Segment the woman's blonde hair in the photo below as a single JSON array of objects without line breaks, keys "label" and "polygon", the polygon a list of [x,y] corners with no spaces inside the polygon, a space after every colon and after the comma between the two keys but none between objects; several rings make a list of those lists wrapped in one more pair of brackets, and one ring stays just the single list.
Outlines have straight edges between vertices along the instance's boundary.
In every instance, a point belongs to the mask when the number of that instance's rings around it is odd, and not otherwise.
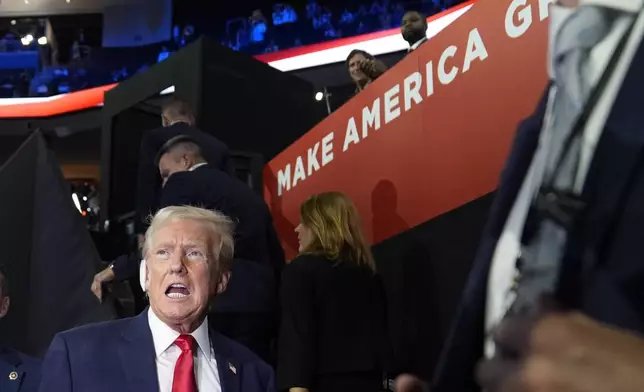
[{"label": "woman's blonde hair", "polygon": [[359,215],[353,202],[344,194],[337,192],[327,192],[312,196],[303,203],[300,210],[302,223],[313,232],[314,239],[301,253],[322,254],[333,260],[354,262],[375,271],[375,264],[372,254],[364,236]]}]

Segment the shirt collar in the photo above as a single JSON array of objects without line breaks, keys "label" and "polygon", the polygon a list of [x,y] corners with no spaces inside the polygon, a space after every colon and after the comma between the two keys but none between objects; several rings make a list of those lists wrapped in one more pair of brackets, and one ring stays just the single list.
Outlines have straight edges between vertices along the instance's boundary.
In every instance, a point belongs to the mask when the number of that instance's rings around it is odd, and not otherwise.
[{"label": "shirt collar", "polygon": [[169,123],[168,126],[172,126],[179,123],[183,123],[189,125],[190,125],[188,121],[182,119],[180,120],[176,120]]},{"label": "shirt collar", "polygon": [[618,11],[626,12],[631,13],[635,13],[639,12],[643,4],[643,0],[580,0],[580,6],[599,6],[614,9]]},{"label": "shirt collar", "polygon": [[410,50],[411,51],[413,51],[417,49],[420,45],[426,41],[427,41],[427,37],[425,37],[411,45]]},{"label": "shirt collar", "polygon": [[206,165],[208,163],[204,162],[203,162],[196,164],[191,167],[187,170],[192,171],[193,171],[202,166]]},{"label": "shirt collar", "polygon": [[[548,54],[548,72],[551,79],[555,80],[554,65],[554,56],[555,42],[562,27],[565,23],[575,12],[575,8],[564,7],[553,2],[550,9],[549,39]],[[579,6],[597,6],[604,7],[627,13],[635,13],[639,12],[643,4],[644,0],[580,0]]]},{"label": "shirt collar", "polygon": [[[169,347],[173,345],[175,340],[180,336],[180,333],[172,329],[157,317],[151,307],[148,311],[148,320],[152,336],[155,349],[155,354],[157,358],[166,351]],[[202,353],[208,357],[210,356],[211,350],[208,328],[208,319],[206,317],[200,326],[190,334],[194,337]]]},{"label": "shirt collar", "polygon": [[554,63],[554,53],[556,41],[560,31],[567,20],[574,14],[575,10],[574,8],[564,7],[555,3],[551,5],[549,12],[550,19],[549,23],[548,46],[548,58],[547,62],[550,79],[555,80]]}]

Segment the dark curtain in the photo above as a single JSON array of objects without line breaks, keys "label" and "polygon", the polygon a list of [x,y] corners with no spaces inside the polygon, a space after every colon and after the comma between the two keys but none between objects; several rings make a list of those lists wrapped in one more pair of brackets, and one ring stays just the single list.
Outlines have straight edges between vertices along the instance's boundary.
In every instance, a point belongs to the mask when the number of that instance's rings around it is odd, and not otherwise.
[{"label": "dark curtain", "polygon": [[2,223],[0,235],[1,262],[5,265],[11,286],[11,307],[8,315],[0,321],[0,343],[31,355],[42,357],[55,333],[91,322],[109,320],[116,317],[110,301],[100,304],[89,290],[93,276],[99,265],[100,261],[84,222],[73,204],[69,187],[62,174],[52,152],[48,150],[44,138],[36,131],[0,169],[0,219]]}]

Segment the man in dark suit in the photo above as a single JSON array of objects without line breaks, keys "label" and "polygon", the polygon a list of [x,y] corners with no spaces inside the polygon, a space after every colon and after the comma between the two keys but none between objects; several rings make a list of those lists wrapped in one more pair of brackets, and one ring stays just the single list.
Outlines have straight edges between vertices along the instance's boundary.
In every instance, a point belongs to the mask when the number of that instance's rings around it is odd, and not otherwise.
[{"label": "man in dark suit", "polygon": [[232,283],[238,290],[237,294],[232,293],[212,310],[217,312],[216,322],[219,331],[251,348],[263,358],[268,358],[270,340],[275,332],[275,317],[278,280],[285,261],[285,256],[274,227],[270,212],[264,201],[247,185],[209,164],[203,155],[200,146],[188,136],[178,136],[168,141],[158,153],[157,160],[160,174],[164,184],[159,207],[178,205],[192,205],[219,211],[230,217],[236,222],[235,239],[235,262],[233,268],[234,277]]},{"label": "man in dark suit", "polygon": [[401,33],[403,38],[410,46],[408,50],[408,54],[415,50],[427,41],[427,28],[428,30],[427,18],[419,12],[415,11],[410,11],[405,13],[401,22]]},{"label": "man in dark suit", "polygon": [[225,290],[228,283],[233,255],[233,224],[229,218],[218,212],[187,206],[175,206],[162,209],[154,217],[144,239],[143,250],[145,261],[141,267],[141,281],[151,302],[149,309],[135,317],[99,324],[87,325],[56,335],[45,358],[40,392],[61,392],[84,391],[100,392],[127,391],[192,392],[202,391],[247,392],[275,392],[273,369],[249,350],[212,330],[207,315],[208,306]]},{"label": "man in dark suit", "polygon": [[211,134],[201,131],[195,127],[195,117],[192,109],[185,101],[173,100],[163,106],[162,111],[162,128],[146,132],[143,135],[139,159],[139,167],[137,197],[137,219],[135,223],[137,233],[143,233],[145,229],[145,220],[149,214],[154,213],[158,206],[158,201],[161,185],[157,168],[154,163],[154,159],[158,151],[166,142],[174,137],[181,135],[189,136],[202,146],[203,154],[210,164],[224,172],[233,174],[227,145]]},{"label": "man in dark suit", "polygon": [[[196,142],[187,136],[178,136],[169,140],[159,151],[156,159],[163,185],[160,207],[190,205],[220,211],[233,219],[236,223],[234,277],[232,283],[233,290],[222,298],[213,309],[217,316],[211,323],[219,331],[251,348],[263,358],[268,359],[270,341],[275,332],[275,314],[278,280],[285,257],[266,204],[253,190],[237,179],[223,172],[207,162]],[[137,254],[120,256],[108,269],[109,276],[101,278],[105,281],[128,279],[139,274],[139,259]]]},{"label": "man in dark suit", "polygon": [[[155,157],[160,148],[169,140],[180,135],[187,135],[199,143],[202,148],[203,154],[213,166],[224,172],[233,174],[228,147],[221,141],[211,134],[205,133],[195,127],[195,117],[192,109],[189,104],[181,100],[173,99],[164,105],[162,109],[162,128],[145,132],[141,142],[139,159],[137,201],[137,207],[135,221],[135,231],[141,240],[141,233],[145,232],[147,217],[158,209],[161,190],[161,181],[155,161]],[[95,275],[92,285],[92,290],[97,297],[102,298],[102,285],[113,280],[124,280],[137,273],[137,266],[130,270],[129,257],[138,265],[138,254],[120,256],[108,267]]]},{"label": "man in dark suit", "polygon": [[274,246],[280,242],[274,229],[270,212],[264,200],[245,184],[210,164],[197,141],[188,136],[178,136],[168,141],[158,152],[157,161],[160,175],[164,184],[160,202],[160,208],[173,205],[196,205],[223,212],[237,222],[235,233],[235,256],[241,258],[273,266],[279,271],[284,263],[284,254],[281,246]]},{"label": "man in dark suit", "polygon": [[[526,284],[543,278],[549,285],[532,294],[548,294],[555,297],[562,312],[577,311],[599,322],[640,334],[644,332],[644,265],[640,259],[644,226],[644,113],[639,105],[644,91],[644,49],[643,43],[642,1],[619,1],[597,4],[589,0],[561,0],[551,6],[551,44],[567,38],[566,43],[551,45],[550,70],[552,82],[533,116],[521,125],[504,169],[489,220],[458,311],[434,378],[432,392],[479,391],[473,376],[476,363],[485,356],[484,387],[488,390],[535,390],[519,384],[526,379],[524,361],[531,353],[519,352],[494,340],[494,331],[503,334],[516,318],[540,319],[537,302],[526,308],[517,308],[516,303],[524,297]],[[529,375],[545,385],[560,385],[552,377],[554,372]],[[552,263],[539,274],[525,274],[535,260]],[[556,240],[544,242],[547,233],[557,233]],[[571,143],[553,141],[566,134]],[[542,343],[557,345],[553,339]],[[555,334],[541,338],[557,339]],[[583,382],[583,377],[577,377],[574,382]],[[542,252],[533,252],[535,244]],[[574,105],[566,100],[578,99]],[[543,254],[553,255],[539,260]],[[567,117],[579,110],[573,118]]]},{"label": "man in dark suit", "polygon": [[[10,349],[6,348],[0,347],[0,391],[5,392],[34,392],[37,390],[40,377],[40,362],[36,359],[32,358]],[[0,264],[0,320],[4,317],[10,309],[9,283],[5,271]]]}]

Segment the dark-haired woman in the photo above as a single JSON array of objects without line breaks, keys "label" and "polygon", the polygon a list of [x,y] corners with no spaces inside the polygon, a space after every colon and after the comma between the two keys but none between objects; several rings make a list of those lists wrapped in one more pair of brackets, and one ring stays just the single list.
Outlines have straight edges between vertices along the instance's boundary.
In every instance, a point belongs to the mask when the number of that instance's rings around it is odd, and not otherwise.
[{"label": "dark-haired woman", "polygon": [[346,63],[351,78],[356,85],[356,93],[360,92],[369,84],[375,80],[385,72],[386,72],[388,68],[382,61],[378,60],[372,55],[365,51],[356,49],[351,52],[347,58]]}]

